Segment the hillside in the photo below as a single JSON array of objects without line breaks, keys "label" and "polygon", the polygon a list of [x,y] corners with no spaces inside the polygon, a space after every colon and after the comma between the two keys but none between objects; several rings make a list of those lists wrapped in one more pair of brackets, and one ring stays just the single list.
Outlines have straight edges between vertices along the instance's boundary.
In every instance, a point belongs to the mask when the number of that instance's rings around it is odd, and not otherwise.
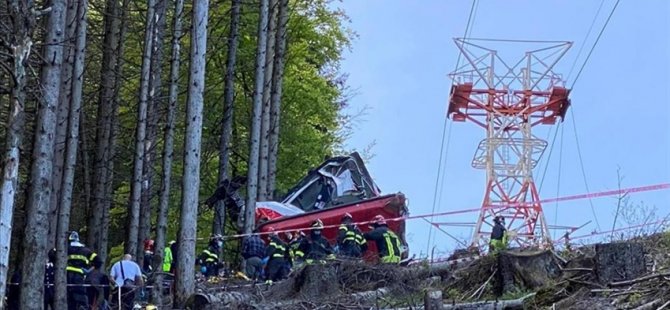
[{"label": "hillside", "polygon": [[325,265],[310,265],[297,270],[286,280],[271,286],[234,283],[227,281],[203,284],[199,287],[199,293],[190,299],[193,309],[423,309],[430,296],[441,299],[442,309],[665,309],[670,303],[670,232],[621,242],[590,245],[559,253],[547,250],[513,250],[495,255],[456,260],[430,266],[426,263],[400,267],[372,265],[356,262],[338,261]]}]

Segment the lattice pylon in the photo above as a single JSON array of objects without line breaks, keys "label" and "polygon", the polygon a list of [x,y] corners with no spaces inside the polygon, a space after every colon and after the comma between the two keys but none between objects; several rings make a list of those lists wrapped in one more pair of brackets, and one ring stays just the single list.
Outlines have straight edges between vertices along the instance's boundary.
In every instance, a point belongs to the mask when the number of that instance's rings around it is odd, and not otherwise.
[{"label": "lattice pylon", "polygon": [[448,116],[455,121],[472,121],[486,130],[486,138],[480,142],[472,163],[473,167],[486,170],[487,178],[485,193],[480,212],[472,237],[472,245],[482,248],[487,244],[494,217],[501,216],[505,218],[512,242],[520,246],[551,244],[550,235],[532,172],[547,146],[547,142],[532,134],[532,127],[541,124],[555,124],[557,117],[563,119],[570,102],[568,98],[569,92],[560,76],[551,70],[571,46],[571,42],[541,42],[520,41],[525,44],[543,44],[544,46],[527,52],[514,66],[509,66],[496,51],[471,42],[476,40],[455,39],[456,44],[467,61],[450,75],[453,81],[448,112]]}]

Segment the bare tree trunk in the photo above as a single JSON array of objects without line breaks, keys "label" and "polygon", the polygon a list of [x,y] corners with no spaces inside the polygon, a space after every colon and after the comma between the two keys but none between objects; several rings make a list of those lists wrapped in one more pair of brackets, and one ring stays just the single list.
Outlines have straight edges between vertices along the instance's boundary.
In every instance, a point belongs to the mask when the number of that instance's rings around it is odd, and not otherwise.
[{"label": "bare tree trunk", "polygon": [[258,201],[266,201],[268,198],[268,166],[270,123],[270,99],[271,95],[275,47],[275,43],[277,16],[277,0],[270,0],[269,5],[269,15],[266,51],[264,81],[262,103],[262,108],[260,144],[260,149],[258,187]]},{"label": "bare tree trunk", "polygon": [[[84,219],[86,222],[93,213],[99,211],[92,209],[92,201],[91,194],[92,188],[90,158],[89,154],[90,148],[86,131],[80,133],[81,138],[79,140],[80,144],[79,153],[83,164],[80,165],[83,184],[83,196],[84,198],[83,203],[84,205],[82,209],[86,211]],[[80,128],[87,128],[86,123],[86,113],[80,113]],[[91,232],[87,228],[87,237],[90,238]]]},{"label": "bare tree trunk", "polygon": [[272,86],[270,116],[270,127],[268,169],[268,174],[267,191],[271,199],[279,199],[274,195],[275,190],[279,136],[281,109],[281,102],[284,68],[286,56],[287,29],[288,19],[288,0],[279,0],[278,17],[278,23],[276,37],[274,64],[272,80]]},{"label": "bare tree trunk", "polygon": [[209,0],[194,0],[193,5],[191,36],[191,44],[188,97],[186,115],[186,128],[184,148],[184,165],[182,191],[182,202],[180,223],[178,261],[181,267],[177,269],[176,288],[176,303],[178,307],[183,306],[187,300],[194,292],[195,288],[194,275],[195,253],[195,241],[197,229],[197,218],[200,176],[200,170],[203,100],[205,82],[207,29]]},{"label": "bare tree trunk", "polygon": [[249,143],[250,147],[248,165],[247,192],[244,232],[251,233],[255,226],[255,207],[258,189],[258,178],[259,142],[261,131],[262,98],[263,94],[265,61],[266,56],[268,13],[268,0],[260,0],[260,14],[258,30],[257,55],[256,59],[255,80],[255,86],[253,98],[253,104],[252,123]]},{"label": "bare tree trunk", "polygon": [[156,268],[162,265],[164,250],[166,243],[167,224],[171,183],[172,165],[174,145],[174,136],[175,116],[177,107],[180,65],[181,46],[180,41],[182,34],[182,17],[184,4],[184,0],[176,0],[175,4],[173,20],[172,51],[170,73],[169,99],[164,137],[164,147],[162,157],[163,172],[157,221],[156,243]]},{"label": "bare tree trunk", "polygon": [[[224,92],[224,102],[222,126],[222,133],[220,142],[219,157],[219,164],[218,185],[221,186],[224,180],[228,179],[230,175],[228,169],[233,122],[234,104],[234,99],[235,91],[234,87],[235,75],[234,77],[239,41],[239,24],[240,18],[241,0],[231,0],[231,20],[230,31],[228,41],[228,48]],[[225,205],[222,199],[215,204],[215,214],[212,231],[215,234],[223,234],[225,221]]]},{"label": "bare tree trunk", "polygon": [[131,191],[128,216],[128,235],[126,241],[126,253],[138,254],[138,248],[139,223],[140,209],[140,203],[143,186],[143,169],[145,150],[147,108],[148,102],[152,47],[153,40],[154,14],[155,0],[148,0],[146,18],[147,24],[145,29],[145,33],[140,83],[138,112],[133,171],[133,177],[131,185]]},{"label": "bare tree trunk", "polygon": [[48,19],[43,57],[45,61],[42,67],[41,78],[42,92],[38,111],[33,152],[33,160],[31,170],[31,181],[27,205],[28,211],[23,243],[23,257],[31,257],[22,263],[21,304],[23,308],[32,309],[41,308],[44,291],[43,281],[45,271],[44,266],[46,260],[47,246],[48,226],[43,224],[47,222],[51,199],[52,182],[51,184],[56,118],[56,109],[59,97],[63,46],[62,45],[65,16],[65,0],[56,0],[51,3],[51,12]]},{"label": "bare tree trunk", "polygon": [[74,62],[72,70],[72,87],[71,91],[72,97],[70,103],[70,111],[68,119],[68,133],[65,154],[65,159],[59,207],[56,247],[57,253],[55,271],[55,302],[57,310],[66,308],[66,278],[67,250],[66,236],[69,226],[73,187],[77,156],[77,151],[79,140],[79,121],[81,106],[83,82],[84,77],[83,73],[85,62],[86,35],[87,25],[87,0],[79,0],[76,17],[76,36],[74,54]]},{"label": "bare tree trunk", "polygon": [[108,163],[110,159],[109,148],[111,129],[112,105],[114,98],[114,85],[116,77],[115,71],[118,60],[118,53],[120,20],[118,16],[119,8],[118,0],[107,0],[106,3],[104,27],[105,27],[105,34],[103,44],[103,53],[100,80],[101,78],[99,97],[97,116],[98,124],[96,134],[96,145],[94,175],[94,207],[95,211],[88,224],[89,230],[88,244],[94,248],[100,248],[103,209],[105,204],[105,200],[111,198],[104,195],[108,171]]},{"label": "bare tree trunk", "polygon": [[[156,150],[157,130],[159,117],[158,114],[159,99],[161,95],[162,78],[163,41],[166,24],[166,0],[157,0],[155,4],[155,26],[153,27],[152,44],[151,73],[150,78],[147,117],[147,135],[145,141],[145,158],[143,168],[144,181],[143,182],[144,188],[142,192],[142,200],[140,216],[140,225],[138,242],[142,242],[147,239],[151,238],[151,230],[152,208],[151,201],[154,196],[153,186],[154,166]],[[144,258],[139,248],[138,251],[137,261],[142,267]]]},{"label": "bare tree trunk", "polygon": [[14,208],[14,202],[19,183],[19,162],[22,133],[24,129],[24,106],[26,97],[25,88],[27,79],[26,72],[26,63],[31,51],[32,43],[31,35],[35,24],[33,12],[33,2],[29,0],[13,0],[7,2],[9,13],[11,17],[13,34],[8,50],[11,54],[12,62],[13,80],[10,92],[11,106],[8,122],[3,170],[3,177],[0,186],[0,301],[4,301],[8,271],[8,266],[11,243],[12,220]]},{"label": "bare tree trunk", "polygon": [[104,263],[107,259],[108,243],[108,233],[110,222],[109,213],[112,205],[113,193],[114,167],[114,163],[116,155],[116,138],[118,135],[118,126],[119,94],[122,83],[123,69],[124,42],[127,31],[127,23],[128,7],[131,0],[124,0],[122,6],[117,8],[116,16],[120,16],[120,26],[116,29],[119,33],[116,46],[118,51],[116,55],[117,59],[115,73],[115,78],[113,90],[112,109],[110,121],[109,154],[108,165],[103,197],[105,197],[102,213],[101,238],[98,254],[103,262],[103,269],[105,268]]},{"label": "bare tree trunk", "polygon": [[63,169],[68,126],[68,118],[72,93],[73,72],[75,53],[75,36],[77,24],[76,16],[77,16],[78,1],[74,0],[68,0],[66,4],[67,8],[65,23],[65,35],[63,40],[65,47],[63,51],[63,62],[59,100],[57,116],[56,134],[54,144],[54,159],[52,177],[53,189],[51,197],[51,206],[49,220],[49,248],[55,247],[57,228],[58,212],[61,193]]}]

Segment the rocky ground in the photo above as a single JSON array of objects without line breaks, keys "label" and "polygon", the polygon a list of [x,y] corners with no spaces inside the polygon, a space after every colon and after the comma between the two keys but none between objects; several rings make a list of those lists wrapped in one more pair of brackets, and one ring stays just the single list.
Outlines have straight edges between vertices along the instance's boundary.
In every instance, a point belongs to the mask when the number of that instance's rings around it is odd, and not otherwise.
[{"label": "rocky ground", "polygon": [[420,264],[409,266],[383,266],[347,261],[335,261],[325,265],[311,265],[297,270],[286,280],[271,286],[260,284],[253,285],[245,281],[200,284],[199,291],[192,299],[190,308],[197,309],[423,309],[428,291],[434,299],[439,297],[442,309],[670,309],[670,232],[616,243],[592,245],[561,252],[533,250],[514,250],[474,259],[434,265]]}]

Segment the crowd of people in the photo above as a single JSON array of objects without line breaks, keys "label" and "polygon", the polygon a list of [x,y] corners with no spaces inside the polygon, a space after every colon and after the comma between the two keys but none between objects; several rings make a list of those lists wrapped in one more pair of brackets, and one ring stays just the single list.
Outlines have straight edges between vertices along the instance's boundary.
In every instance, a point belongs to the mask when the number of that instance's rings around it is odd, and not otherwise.
[{"label": "crowd of people", "polygon": [[[109,274],[102,269],[103,262],[97,254],[80,241],[78,232],[72,230],[68,237],[67,261],[66,268],[67,290],[67,305],[69,310],[94,309],[111,309],[114,302],[119,302],[114,296],[119,296],[112,291],[120,292],[122,309],[134,309],[138,293],[143,294],[142,287],[144,283],[143,272],[139,265],[135,262],[130,254],[125,254],[121,260],[112,265]],[[48,254],[48,258],[45,267],[45,278],[44,309],[55,309],[55,271],[56,249],[51,249]],[[20,304],[20,291],[21,273],[17,270],[12,277],[7,294],[7,310],[23,309]]]},{"label": "crowd of people", "polygon": [[[373,219],[370,232],[364,233],[355,225],[353,217],[347,213],[342,218],[335,244],[331,244],[322,234],[325,224],[319,219],[314,221],[308,231],[287,232],[281,235],[275,231],[271,231],[266,242],[256,233],[246,237],[242,243],[242,254],[245,265],[244,272],[250,280],[271,284],[286,278],[293,268],[305,264],[322,264],[337,257],[351,259],[361,259],[368,250],[368,241],[375,242],[380,263],[400,263],[401,240],[388,226],[383,216],[378,215]],[[153,240],[147,240],[144,244],[144,258],[142,268],[135,262],[131,254],[125,254],[122,259],[112,265],[108,274],[102,270],[103,262],[97,254],[80,242],[79,235],[76,231],[71,231],[68,238],[69,242],[67,253],[67,298],[69,310],[94,309],[109,309],[113,303],[120,303],[124,309],[135,309],[137,297],[145,297],[144,284],[144,275],[153,272],[154,246]],[[214,235],[210,237],[208,247],[197,257],[196,264],[204,277],[219,276],[224,265],[219,255],[223,245],[223,235]],[[56,250],[52,249],[48,254],[48,260],[45,267],[45,286],[44,309],[54,309],[54,282]],[[161,268],[161,272],[173,274],[177,266],[177,242],[173,240],[165,248]],[[17,271],[12,277],[7,296],[8,310],[21,309],[19,302],[21,274]]]},{"label": "crowd of people", "polygon": [[363,233],[354,223],[354,218],[348,213],[342,217],[336,241],[333,246],[322,234],[324,225],[320,218],[314,221],[307,233],[300,231],[283,233],[283,237],[271,229],[267,246],[258,234],[253,234],[245,238],[243,242],[242,255],[245,260],[245,272],[247,277],[255,281],[262,280],[269,284],[286,278],[292,269],[303,264],[322,264],[337,257],[348,259],[360,259],[365,256],[368,249],[367,241],[375,242],[380,263],[399,263],[401,259],[401,242],[397,235],[389,228],[383,216],[378,214],[372,221],[371,232]]}]

